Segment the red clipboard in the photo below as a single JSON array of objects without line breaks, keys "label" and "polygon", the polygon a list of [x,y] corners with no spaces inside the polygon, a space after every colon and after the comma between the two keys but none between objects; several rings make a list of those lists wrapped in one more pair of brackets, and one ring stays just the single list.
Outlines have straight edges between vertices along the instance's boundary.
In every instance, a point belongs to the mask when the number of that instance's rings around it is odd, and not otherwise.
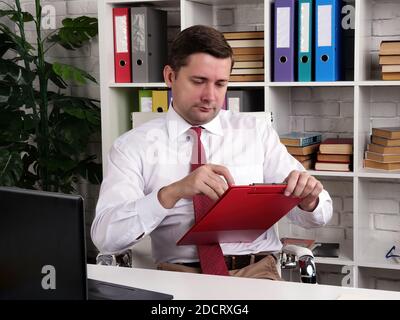
[{"label": "red clipboard", "polygon": [[283,193],[287,186],[286,184],[255,184],[247,186],[231,186],[211,208],[205,216],[191,227],[177,243],[177,245],[192,245],[224,243],[252,242],[284,216],[294,207],[300,203],[301,199],[297,197],[287,197]]}]

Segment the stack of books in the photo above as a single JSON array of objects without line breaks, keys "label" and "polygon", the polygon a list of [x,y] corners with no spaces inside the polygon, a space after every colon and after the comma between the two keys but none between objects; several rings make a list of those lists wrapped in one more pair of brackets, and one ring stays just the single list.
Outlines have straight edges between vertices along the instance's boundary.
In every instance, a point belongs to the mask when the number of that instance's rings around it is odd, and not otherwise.
[{"label": "stack of books", "polygon": [[379,63],[382,67],[382,80],[400,80],[400,41],[382,41],[380,45],[379,58]]},{"label": "stack of books", "polygon": [[247,32],[227,32],[223,33],[225,38],[233,50],[234,58],[233,56],[235,62],[231,74],[230,81],[235,82],[264,81],[264,31],[249,31]]},{"label": "stack of books", "polygon": [[315,161],[315,156],[318,150],[320,141],[321,142],[321,133],[309,133],[295,132],[292,132],[279,135],[281,143],[285,145],[289,153],[299,161],[303,165],[305,169],[312,169],[314,165]]},{"label": "stack of books", "polygon": [[321,143],[319,149],[317,156],[317,161],[315,165],[315,170],[328,171],[351,171],[353,150],[353,138],[328,138]]},{"label": "stack of books", "polygon": [[367,147],[367,151],[365,152],[364,167],[367,168],[379,169],[388,170],[400,170],[400,127],[382,127],[378,128],[372,128],[371,143]]}]

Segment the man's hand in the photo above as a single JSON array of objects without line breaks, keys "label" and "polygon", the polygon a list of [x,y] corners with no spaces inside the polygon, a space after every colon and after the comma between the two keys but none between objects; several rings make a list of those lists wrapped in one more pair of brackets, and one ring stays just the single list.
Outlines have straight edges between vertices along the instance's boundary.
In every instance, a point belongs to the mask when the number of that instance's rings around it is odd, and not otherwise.
[{"label": "man's hand", "polygon": [[168,209],[173,208],[177,201],[183,198],[191,198],[197,194],[203,194],[216,201],[228,189],[228,185],[234,185],[234,180],[228,169],[220,165],[206,164],[201,166],[182,179],[167,186],[160,189],[158,195],[158,199],[163,207]]},{"label": "man's hand", "polygon": [[306,172],[294,170],[288,176],[285,180],[287,184],[284,195],[289,196],[300,197],[302,200],[298,206],[303,210],[311,212],[315,210],[319,202],[319,195],[323,189],[323,185],[317,179],[310,175]]}]

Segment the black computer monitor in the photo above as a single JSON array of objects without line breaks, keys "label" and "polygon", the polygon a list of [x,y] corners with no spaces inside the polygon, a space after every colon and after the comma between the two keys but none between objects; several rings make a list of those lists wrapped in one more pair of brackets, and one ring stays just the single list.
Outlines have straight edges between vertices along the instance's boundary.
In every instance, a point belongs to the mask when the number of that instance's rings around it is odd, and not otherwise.
[{"label": "black computer monitor", "polygon": [[0,299],[86,299],[86,273],[84,215],[83,200],[81,196],[13,188],[0,187]]},{"label": "black computer monitor", "polygon": [[105,299],[156,300],[172,299],[171,295],[147,290],[123,286],[91,280],[87,281],[85,237],[85,225],[83,200],[81,196],[16,188],[0,187],[0,299],[79,299]]}]

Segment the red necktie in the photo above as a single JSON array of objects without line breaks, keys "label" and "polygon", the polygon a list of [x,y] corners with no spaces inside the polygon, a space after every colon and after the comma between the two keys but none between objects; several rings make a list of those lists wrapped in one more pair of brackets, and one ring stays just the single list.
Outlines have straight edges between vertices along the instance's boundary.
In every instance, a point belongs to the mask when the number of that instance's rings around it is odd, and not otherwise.
[{"label": "red necktie", "polygon": [[[224,258],[223,253],[219,244],[214,244],[210,245],[197,245],[202,273],[206,274],[223,275],[229,275],[229,273]],[[200,140],[202,127],[192,127],[191,129],[196,133],[193,148],[191,164],[191,172],[206,163],[204,148]],[[195,216],[195,220],[198,221],[206,214],[214,202],[206,195],[200,194],[193,197],[193,203]]]}]

